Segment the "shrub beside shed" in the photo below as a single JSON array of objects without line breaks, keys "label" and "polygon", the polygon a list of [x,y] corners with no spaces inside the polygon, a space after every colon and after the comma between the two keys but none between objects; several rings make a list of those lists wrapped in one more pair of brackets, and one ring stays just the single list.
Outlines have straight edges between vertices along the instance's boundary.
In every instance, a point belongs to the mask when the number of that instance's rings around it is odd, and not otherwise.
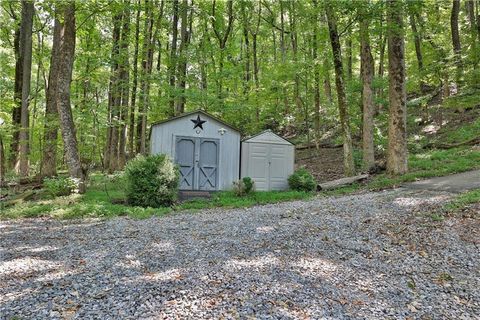
[{"label": "shrub beside shed", "polygon": [[241,177],[250,177],[255,181],[256,190],[264,191],[273,190],[284,190],[288,189],[288,178],[294,171],[294,167],[295,147],[292,143],[269,130],[267,130],[242,141],[241,152]]}]

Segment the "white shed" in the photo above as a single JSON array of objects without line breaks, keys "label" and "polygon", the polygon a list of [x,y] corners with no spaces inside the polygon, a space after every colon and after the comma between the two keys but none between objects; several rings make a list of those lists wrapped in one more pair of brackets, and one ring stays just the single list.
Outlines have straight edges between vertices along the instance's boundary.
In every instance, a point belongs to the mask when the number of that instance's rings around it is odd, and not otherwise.
[{"label": "white shed", "polygon": [[294,172],[294,159],[295,147],[292,143],[269,130],[266,130],[254,136],[242,141],[241,154],[241,177],[251,177],[254,181],[257,190],[283,190],[288,189],[288,177]]},{"label": "white shed", "polygon": [[211,191],[231,189],[234,181],[238,180],[239,176],[240,148],[240,140],[241,136],[238,130],[219,119],[203,111],[194,111],[163,121],[152,124],[150,135],[150,150],[152,154],[163,153],[169,155],[178,164],[180,172],[180,190],[198,190]]}]

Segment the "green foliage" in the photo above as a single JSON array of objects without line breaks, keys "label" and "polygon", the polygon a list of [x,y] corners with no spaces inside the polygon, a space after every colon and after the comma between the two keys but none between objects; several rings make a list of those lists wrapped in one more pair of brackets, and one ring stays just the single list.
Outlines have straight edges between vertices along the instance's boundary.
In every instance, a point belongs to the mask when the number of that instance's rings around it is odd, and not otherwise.
[{"label": "green foliage", "polygon": [[254,191],[254,181],[249,177],[244,177],[242,180],[245,187],[245,190],[246,194],[249,194]]},{"label": "green foliage", "polygon": [[480,189],[476,189],[463,193],[458,196],[448,204],[446,205],[446,209],[449,211],[457,211],[471,204],[476,203],[480,203]]},{"label": "green foliage", "polygon": [[243,196],[248,195],[254,192],[254,181],[249,177],[245,177],[242,179],[234,182],[233,185],[233,192],[236,196],[240,197]]},{"label": "green foliage", "polygon": [[57,176],[59,177],[48,178],[44,178],[43,185],[48,194],[54,197],[61,196],[67,196],[74,192],[76,185],[75,181],[71,177],[67,177]]},{"label": "green foliage", "polygon": [[298,191],[310,192],[316,190],[317,183],[311,173],[309,172],[304,168],[300,168],[295,171],[288,179],[288,181],[290,189]]},{"label": "green foliage", "polygon": [[470,148],[461,147],[445,150],[431,150],[418,154],[411,154],[409,157],[409,173],[398,177],[391,177],[385,174],[378,175],[367,185],[369,189],[376,190],[398,186],[405,182],[410,182],[421,179],[463,172],[480,168],[480,152]]},{"label": "green foliage", "polygon": [[313,196],[313,193],[309,192],[295,191],[257,191],[239,198],[236,193],[232,191],[226,191],[224,192],[219,192],[214,195],[212,199],[208,200],[204,199],[196,199],[179,204],[175,209],[178,210],[197,210],[216,207],[235,208],[251,207],[252,206],[296,200],[307,199]]},{"label": "green foliage", "polygon": [[37,217],[49,217],[59,219],[75,219],[91,217],[100,218],[110,218],[118,216],[128,216],[135,219],[143,219],[153,216],[161,216],[176,210],[198,210],[216,207],[235,208],[248,207],[260,204],[276,203],[286,201],[305,199],[312,197],[312,193],[293,191],[282,192],[278,191],[264,192],[255,192],[243,197],[238,197],[232,192],[221,192],[215,193],[212,199],[197,199],[179,204],[175,207],[147,208],[126,205],[126,201],[122,201],[125,197],[124,186],[111,176],[93,174],[90,178],[90,184],[85,195],[75,194],[68,196],[45,200],[26,202],[0,210],[0,219],[30,218]]},{"label": "green foliage", "polygon": [[165,155],[154,155],[150,156],[140,156],[130,161],[127,165],[125,170],[126,180],[126,197],[129,204],[136,206],[157,208],[170,205],[176,200],[178,191],[178,170],[170,159]]}]

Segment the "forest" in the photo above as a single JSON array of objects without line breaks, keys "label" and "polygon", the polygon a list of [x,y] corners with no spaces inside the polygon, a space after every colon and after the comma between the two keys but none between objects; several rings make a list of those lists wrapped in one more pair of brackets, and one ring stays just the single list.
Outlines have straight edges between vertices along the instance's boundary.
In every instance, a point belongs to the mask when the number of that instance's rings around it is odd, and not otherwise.
[{"label": "forest", "polygon": [[[419,122],[429,122],[428,101],[474,92],[480,88],[480,0],[352,1],[312,0],[293,1],[269,0],[248,1],[158,0],[88,0],[84,1],[22,0],[2,0],[0,4],[0,119],[0,180],[2,184],[13,181],[29,181],[54,176],[66,170],[82,184],[89,172],[100,170],[111,173],[122,170],[129,159],[148,152],[150,123],[200,108],[241,129],[245,136],[267,128],[314,150],[325,143],[342,145],[345,176],[375,168],[378,158],[386,159],[386,171],[394,176],[408,172],[407,117],[411,110],[421,115]],[[413,107],[407,107],[407,100],[420,99]]]}]

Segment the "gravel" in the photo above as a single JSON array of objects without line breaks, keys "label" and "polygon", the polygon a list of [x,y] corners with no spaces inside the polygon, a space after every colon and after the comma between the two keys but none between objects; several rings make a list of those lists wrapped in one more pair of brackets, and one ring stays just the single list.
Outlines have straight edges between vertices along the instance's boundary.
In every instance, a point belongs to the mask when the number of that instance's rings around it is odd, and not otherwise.
[{"label": "gravel", "polygon": [[98,220],[61,221],[46,219],[0,221],[0,319],[20,318],[33,319],[204,319],[208,318],[323,319],[480,319],[480,253],[478,239],[471,234],[479,229],[478,220],[449,218],[445,220],[432,219],[429,213],[450,197],[449,193],[422,191],[397,190],[340,197],[332,197],[231,210],[217,209],[138,220],[119,218],[104,221]]}]

